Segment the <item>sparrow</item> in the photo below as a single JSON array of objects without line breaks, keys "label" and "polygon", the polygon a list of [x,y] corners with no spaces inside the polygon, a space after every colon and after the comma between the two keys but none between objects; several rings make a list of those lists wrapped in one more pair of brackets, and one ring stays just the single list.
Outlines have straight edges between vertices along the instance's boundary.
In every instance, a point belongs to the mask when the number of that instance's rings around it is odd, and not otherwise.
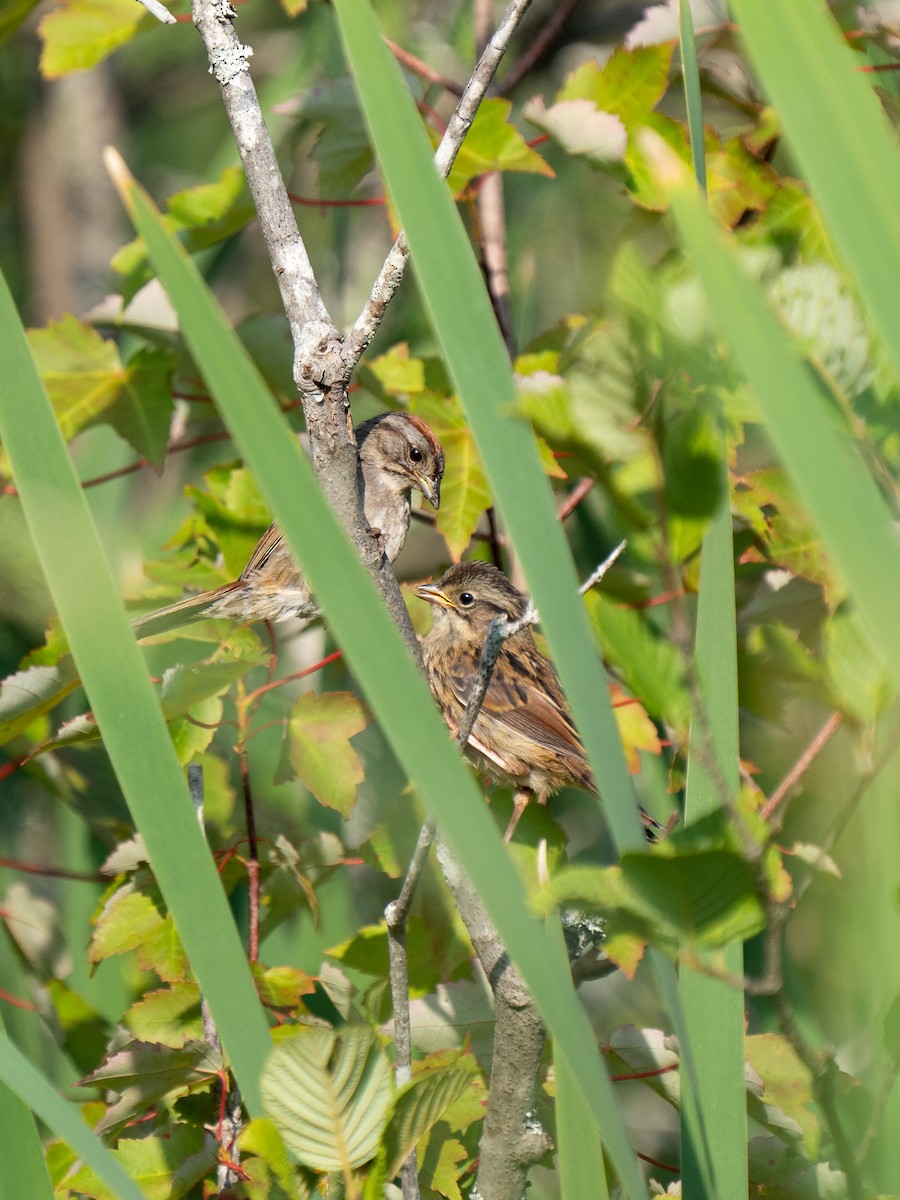
[{"label": "sparrow", "polygon": [[[564,786],[575,785],[599,795],[567,702],[551,661],[540,652],[527,625],[503,642],[483,703],[467,742],[466,755],[502,785],[514,787],[514,809],[503,839],[508,843],[524,810],[533,796],[541,803]],[[451,567],[437,583],[417,586],[416,594],[434,607],[433,624],[421,647],[432,693],[450,729],[457,731],[477,677],[481,654],[493,619],[519,620],[526,610],[527,600],[494,565],[474,560]]]},{"label": "sparrow", "polygon": [[[381,537],[385,555],[393,563],[403,546],[410,523],[411,491],[416,488],[436,510],[439,506],[445,455],[439,439],[422,419],[405,411],[383,413],[358,425],[354,430],[359,453],[358,478],[364,513],[373,533]],[[242,622],[314,617],[319,613],[308,583],[299,568],[277,523],[272,523],[261,538],[238,579],[212,590],[190,596],[131,621],[139,637],[152,636],[202,618],[228,618]]]}]

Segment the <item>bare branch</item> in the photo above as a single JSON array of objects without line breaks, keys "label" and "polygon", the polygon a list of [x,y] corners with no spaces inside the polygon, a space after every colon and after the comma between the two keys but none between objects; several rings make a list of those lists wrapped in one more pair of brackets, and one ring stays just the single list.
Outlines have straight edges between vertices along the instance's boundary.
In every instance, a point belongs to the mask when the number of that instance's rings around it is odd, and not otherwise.
[{"label": "bare branch", "polygon": [[157,0],[138,0],[147,10],[153,16],[162,23],[167,24],[176,24],[176,17]]},{"label": "bare branch", "polygon": [[779,810],[789,794],[836,733],[842,722],[842,715],[835,711],[826,721],[770,796],[760,813],[763,820],[770,822],[777,820],[780,826],[782,814]]},{"label": "bare branch", "polygon": [[[463,140],[485,95],[516,28],[530,4],[530,0],[512,0],[480,59],[450,120],[435,155],[435,163],[441,178],[447,178]],[[402,280],[408,258],[408,247],[402,231],[390,250],[361,313],[347,337],[343,353],[348,373],[354,368],[380,326],[386,309]]]}]

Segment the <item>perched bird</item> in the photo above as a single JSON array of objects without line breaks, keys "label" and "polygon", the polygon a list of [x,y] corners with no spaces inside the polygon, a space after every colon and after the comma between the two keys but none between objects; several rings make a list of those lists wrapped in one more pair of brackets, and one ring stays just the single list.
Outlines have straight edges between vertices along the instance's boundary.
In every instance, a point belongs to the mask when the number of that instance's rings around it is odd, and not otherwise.
[{"label": "perched bird", "polygon": [[[355,432],[359,453],[359,484],[365,516],[373,531],[382,538],[385,555],[393,563],[403,546],[410,523],[410,494],[417,488],[436,510],[439,506],[445,454],[439,441],[425,421],[405,411],[383,413],[357,426]],[[243,622],[313,617],[318,611],[308,583],[299,568],[277,523],[273,523],[263,535],[238,579],[213,590],[189,596],[173,604],[137,618],[131,623],[141,638],[161,633],[201,618],[229,618]]]},{"label": "perched bird", "polygon": [[[467,755],[502,785],[514,787],[514,809],[503,839],[508,842],[532,795],[541,803],[564,786],[573,784],[598,794],[567,702],[551,662],[537,649],[530,627],[525,626],[504,642],[467,746]],[[528,601],[495,566],[477,560],[452,566],[436,584],[419,585],[416,594],[434,606],[433,626],[421,645],[432,692],[450,728],[457,731],[473,687],[478,677],[480,656],[492,621],[497,617],[516,620],[523,616]]]}]

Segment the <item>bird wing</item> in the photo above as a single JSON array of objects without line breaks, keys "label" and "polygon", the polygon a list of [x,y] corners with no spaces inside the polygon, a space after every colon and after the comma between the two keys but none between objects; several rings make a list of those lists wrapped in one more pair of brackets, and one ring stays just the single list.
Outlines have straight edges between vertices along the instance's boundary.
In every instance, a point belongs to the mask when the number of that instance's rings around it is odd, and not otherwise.
[{"label": "bird wing", "polygon": [[245,580],[254,575],[264,566],[283,541],[283,534],[277,523],[272,523],[260,539],[240,576],[240,580]]},{"label": "bird wing", "polygon": [[[517,669],[512,678],[510,673],[495,670],[485,696],[480,715],[524,736],[551,751],[567,757],[584,758],[584,751],[556,678],[552,676],[552,690],[542,687],[523,661],[513,652]],[[464,710],[477,677],[477,661],[472,658],[457,663],[451,673],[451,684],[456,698]]]}]

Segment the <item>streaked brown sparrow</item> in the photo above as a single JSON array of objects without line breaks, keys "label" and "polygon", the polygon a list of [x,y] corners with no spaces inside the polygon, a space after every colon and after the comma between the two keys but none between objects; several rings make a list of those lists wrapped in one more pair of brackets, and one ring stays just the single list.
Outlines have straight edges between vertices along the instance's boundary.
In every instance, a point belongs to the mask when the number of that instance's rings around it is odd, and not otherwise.
[{"label": "streaked brown sparrow", "polygon": [[[399,411],[381,414],[356,426],[355,434],[359,451],[359,483],[365,516],[373,531],[382,538],[385,555],[393,563],[403,546],[410,523],[410,494],[415,487],[437,510],[445,460],[441,444],[425,421],[409,413]],[[313,617],[318,611],[308,583],[296,563],[277,523],[273,523],[263,535],[238,579],[213,590],[190,596],[166,607],[136,618],[132,623],[140,637],[152,636],[205,617],[228,618],[243,622]]]},{"label": "streaked brown sparrow", "polygon": [[[503,839],[508,842],[532,795],[541,803],[564,786],[573,784],[598,794],[567,702],[552,664],[538,649],[527,625],[504,641],[480,711],[467,744],[467,756],[501,784],[515,788],[513,813]],[[476,560],[451,567],[437,583],[417,586],[416,594],[434,607],[433,627],[421,645],[432,692],[450,728],[456,733],[478,674],[481,654],[492,621],[497,617],[516,620],[523,616],[528,601],[495,566]]]}]

